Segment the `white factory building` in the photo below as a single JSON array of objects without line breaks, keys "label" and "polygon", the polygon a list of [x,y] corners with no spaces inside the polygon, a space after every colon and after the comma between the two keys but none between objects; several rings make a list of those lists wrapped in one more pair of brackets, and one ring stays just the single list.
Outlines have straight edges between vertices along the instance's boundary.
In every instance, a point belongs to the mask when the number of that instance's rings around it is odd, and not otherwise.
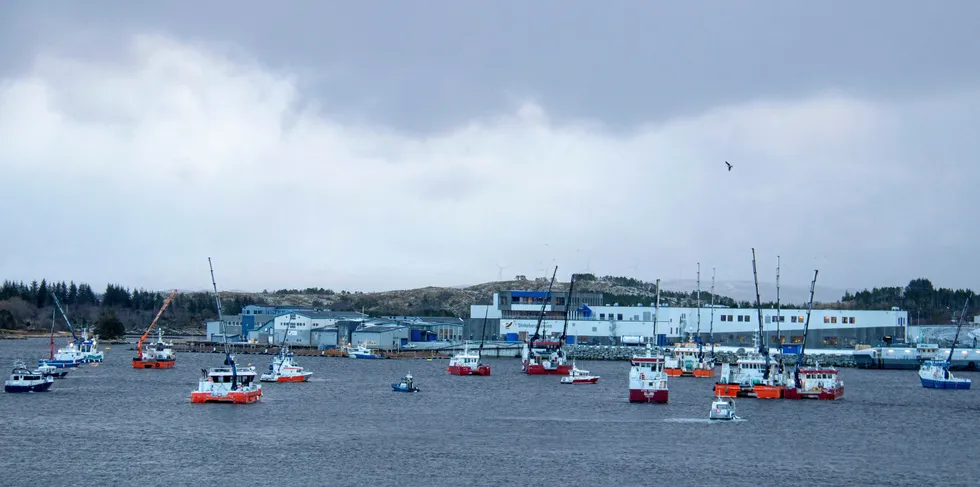
[{"label": "white factory building", "polygon": [[[700,313],[700,337],[707,343],[712,326],[714,342],[723,345],[751,345],[758,333],[759,311],[753,308],[701,307],[671,307],[661,306],[655,323],[656,308],[652,306],[607,306],[602,303],[602,293],[576,293],[572,300],[566,340],[570,343],[627,343],[651,339],[660,344],[677,342],[697,333]],[[539,332],[546,337],[560,337],[564,323],[565,294],[557,293],[545,304],[547,293],[542,291],[508,291],[494,294],[492,305],[472,305],[468,335],[473,339],[473,331],[480,332],[486,312],[491,338],[521,342],[534,332],[544,302],[546,317]],[[857,344],[877,343],[887,336],[903,338],[909,312],[893,308],[888,310],[813,309],[810,320],[808,344],[812,346],[850,348]],[[787,309],[780,310],[777,323],[777,309],[762,309],[763,328],[771,343],[801,343],[807,310]]]}]

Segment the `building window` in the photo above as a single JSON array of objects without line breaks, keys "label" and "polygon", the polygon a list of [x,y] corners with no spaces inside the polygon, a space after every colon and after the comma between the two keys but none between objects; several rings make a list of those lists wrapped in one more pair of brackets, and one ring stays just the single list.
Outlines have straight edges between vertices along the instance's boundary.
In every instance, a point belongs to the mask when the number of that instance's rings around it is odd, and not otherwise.
[{"label": "building window", "polygon": [[592,327],[592,332],[597,332],[597,327]]},{"label": "building window", "polygon": [[765,323],[767,323],[767,324],[771,322],[771,317],[769,316],[765,316]]},{"label": "building window", "polygon": [[617,318],[615,318],[619,321],[621,321],[623,319],[623,315],[621,314],[617,314]]},{"label": "building window", "polygon": [[831,317],[831,323],[832,323],[836,324],[837,322],[837,317]]},{"label": "building window", "polygon": [[721,315],[721,319],[720,319],[722,322],[727,321],[727,316],[725,315]]},{"label": "building window", "polygon": [[747,322],[751,322],[751,317],[749,315],[745,315],[744,317],[744,321]]},{"label": "building window", "polygon": [[855,324],[855,317],[850,317],[849,320],[849,324]]},{"label": "building window", "polygon": [[802,323],[805,322],[804,316],[798,316],[798,322]]},{"label": "building window", "polygon": [[791,318],[791,322],[794,323],[798,322],[797,321],[797,316],[792,316]]},{"label": "building window", "polygon": [[829,323],[830,321],[830,317],[828,316],[824,316],[824,320],[823,318],[824,323]]},{"label": "building window", "polygon": [[604,313],[600,313],[599,318],[600,320],[604,320],[605,319],[605,315]]},{"label": "building window", "polygon": [[743,315],[738,315],[738,320],[736,321],[740,322],[743,322]]}]

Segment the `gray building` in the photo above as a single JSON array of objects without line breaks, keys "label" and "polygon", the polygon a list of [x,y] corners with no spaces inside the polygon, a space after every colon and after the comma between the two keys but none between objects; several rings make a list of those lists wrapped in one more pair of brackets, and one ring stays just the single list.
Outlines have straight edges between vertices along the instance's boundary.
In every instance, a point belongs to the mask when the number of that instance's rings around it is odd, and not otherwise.
[{"label": "gray building", "polygon": [[394,349],[408,344],[410,335],[410,330],[408,326],[393,324],[382,324],[378,325],[370,325],[359,328],[352,333],[351,343],[355,346],[362,344],[368,348]]}]

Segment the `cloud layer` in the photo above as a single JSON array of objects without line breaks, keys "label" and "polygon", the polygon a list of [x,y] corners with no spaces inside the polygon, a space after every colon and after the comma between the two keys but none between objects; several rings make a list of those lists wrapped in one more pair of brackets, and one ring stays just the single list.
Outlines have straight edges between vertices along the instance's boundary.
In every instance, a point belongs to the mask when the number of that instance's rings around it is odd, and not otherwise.
[{"label": "cloud layer", "polygon": [[784,281],[806,286],[816,266],[824,285],[848,288],[899,284],[923,275],[944,286],[970,286],[971,244],[978,236],[973,190],[979,176],[976,161],[980,98],[976,93],[940,93],[928,98],[884,102],[828,89],[803,99],[753,100],[617,132],[594,120],[558,120],[532,99],[428,137],[402,132],[379,122],[352,123],[333,113],[326,99],[310,103],[299,78],[208,46],[147,34],[133,38],[125,56],[109,60],[47,53],[38,56],[28,72],[0,81],[0,186],[7,203],[0,266],[6,278],[48,277],[164,288],[203,288],[209,285],[205,258],[214,258],[220,288],[253,290],[311,286],[368,290],[482,282],[503,274],[544,275],[551,261],[559,265],[561,277],[578,270],[646,278],[692,278],[700,260],[703,273],[716,266],[719,280],[751,280],[751,246],[758,249],[762,279],[771,282],[777,254],[782,256]]}]

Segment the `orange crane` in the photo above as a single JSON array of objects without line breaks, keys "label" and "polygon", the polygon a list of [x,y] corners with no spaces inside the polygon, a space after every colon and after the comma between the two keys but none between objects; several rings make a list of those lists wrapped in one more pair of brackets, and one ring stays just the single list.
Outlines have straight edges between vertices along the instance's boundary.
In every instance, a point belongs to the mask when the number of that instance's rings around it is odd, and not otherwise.
[{"label": "orange crane", "polygon": [[165,300],[162,306],[153,320],[145,332],[139,340],[137,345],[138,357],[133,359],[133,368],[172,368],[175,364],[175,353],[162,342],[162,335],[151,354],[144,356],[143,344],[150,332],[161,316],[163,312],[168,306],[176,295],[178,291],[175,289]]}]

